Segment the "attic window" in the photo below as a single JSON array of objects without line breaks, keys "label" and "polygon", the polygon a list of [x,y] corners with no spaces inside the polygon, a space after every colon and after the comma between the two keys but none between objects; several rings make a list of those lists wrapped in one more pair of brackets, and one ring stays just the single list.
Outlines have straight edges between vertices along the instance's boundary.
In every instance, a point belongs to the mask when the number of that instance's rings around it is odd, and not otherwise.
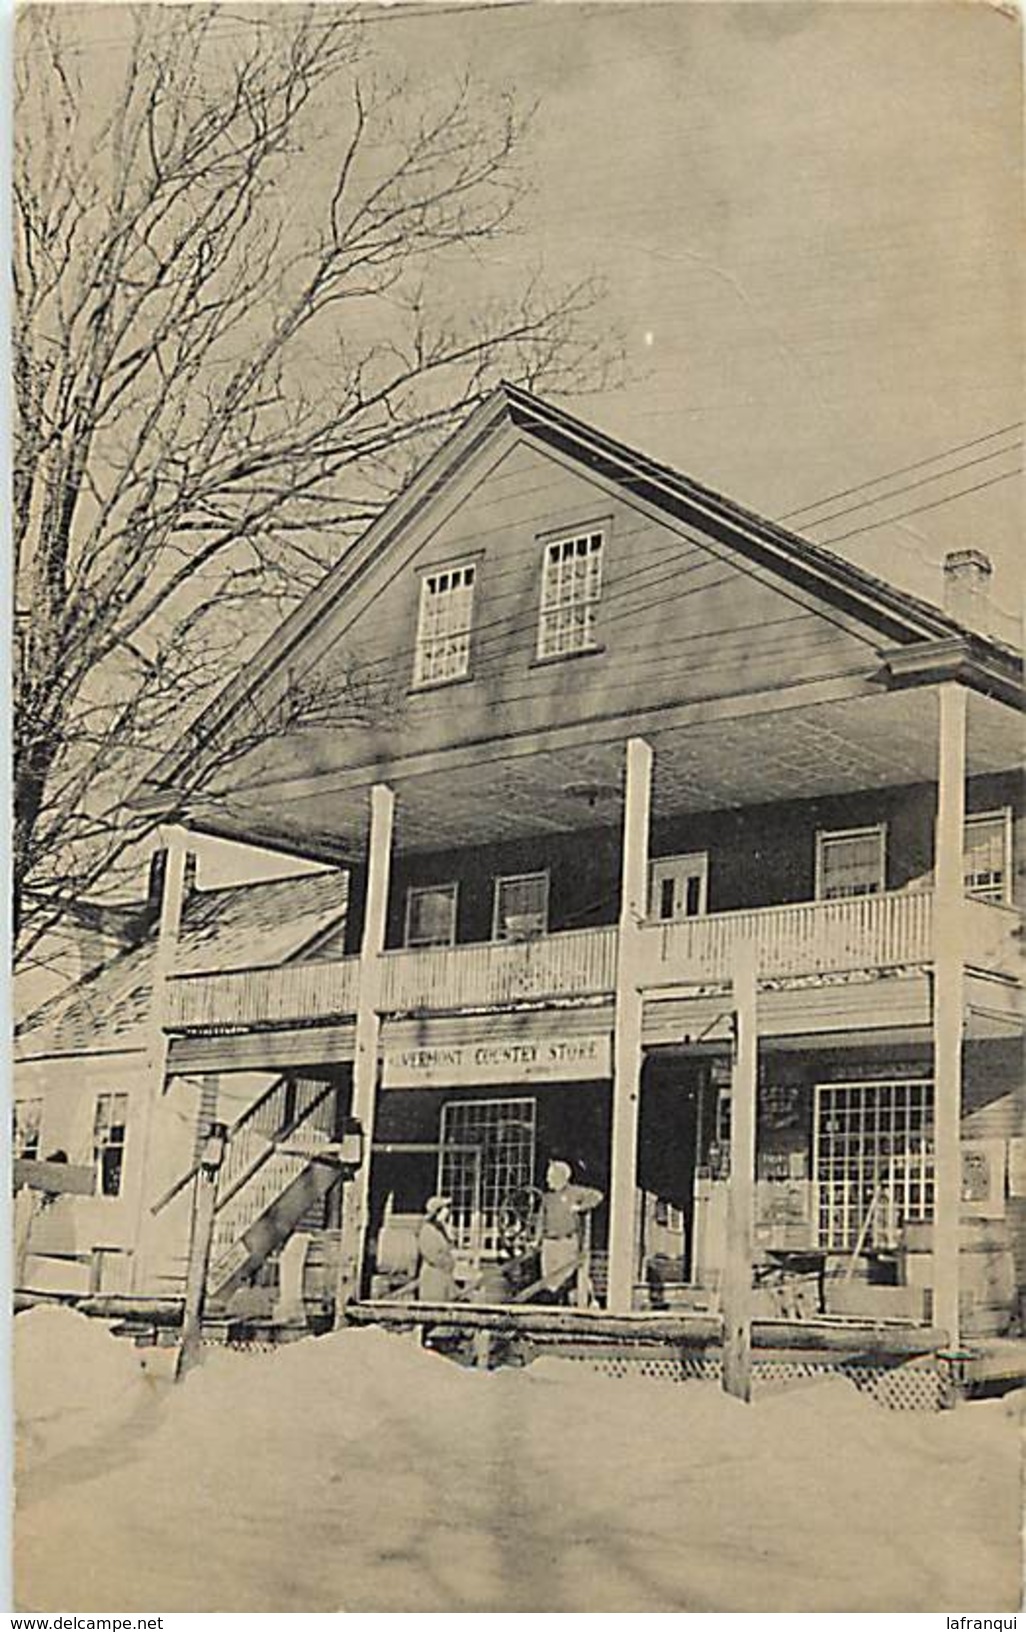
[{"label": "attic window", "polygon": [[601,531],[593,531],[545,543],[544,552],[537,657],[542,660],[596,649],[595,625],[601,590],[603,535]]},{"label": "attic window", "polygon": [[473,564],[461,564],[433,571],[422,578],[414,670],[414,685],[438,684],[464,677],[469,673],[473,602],[476,569]]}]

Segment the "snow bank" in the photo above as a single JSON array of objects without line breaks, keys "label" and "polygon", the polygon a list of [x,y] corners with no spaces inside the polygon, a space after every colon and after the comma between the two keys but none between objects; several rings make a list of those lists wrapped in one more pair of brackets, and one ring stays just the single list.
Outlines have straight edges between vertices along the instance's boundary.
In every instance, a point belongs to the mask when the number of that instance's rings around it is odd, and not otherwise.
[{"label": "snow bank", "polygon": [[1018,1606],[1019,1457],[1015,1423],[998,1402],[934,1416],[885,1412],[840,1379],[789,1390],[746,1407],[711,1385],[608,1378],[558,1359],[493,1374],[463,1370],[403,1337],[367,1330],[311,1339],[259,1356],[213,1350],[170,1400],[128,1462],[76,1487],[55,1489],[20,1514],[19,1600],[33,1610],[527,1610],[1001,1610]]},{"label": "snow bank", "polygon": [[14,1321],[13,1362],[16,1428],[22,1465],[104,1436],[130,1415],[149,1393],[140,1354],[130,1343],[113,1337],[105,1325],[64,1307],[38,1306],[18,1315]]}]

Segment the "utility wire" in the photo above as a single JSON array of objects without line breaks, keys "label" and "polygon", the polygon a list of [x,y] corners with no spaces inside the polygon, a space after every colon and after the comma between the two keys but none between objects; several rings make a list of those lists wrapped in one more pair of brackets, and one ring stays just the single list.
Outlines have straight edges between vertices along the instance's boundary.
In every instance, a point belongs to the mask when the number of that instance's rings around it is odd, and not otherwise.
[{"label": "utility wire", "polygon": [[824,541],[829,546],[858,535],[942,506],[964,496],[980,491],[1022,474],[1022,466],[928,503],[913,508],[849,530]]},{"label": "utility wire", "polygon": [[925,467],[951,455],[973,448],[997,437],[1022,428],[1023,422],[1017,421],[941,451],[935,454],[829,494],[818,500],[792,510],[776,519],[784,521],[822,507],[824,505],[893,478]]},{"label": "utility wire", "polygon": [[942,479],[1006,454],[1018,454],[1022,448],[1014,443],[951,466],[867,498],[857,501],[853,504],[803,523],[804,527],[815,528],[835,520]]}]

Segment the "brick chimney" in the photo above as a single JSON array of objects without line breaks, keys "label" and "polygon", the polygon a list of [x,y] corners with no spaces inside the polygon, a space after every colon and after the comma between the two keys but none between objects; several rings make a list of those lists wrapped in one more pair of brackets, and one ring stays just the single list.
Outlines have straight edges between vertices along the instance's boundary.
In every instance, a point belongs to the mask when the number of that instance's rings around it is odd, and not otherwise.
[{"label": "brick chimney", "polygon": [[989,632],[991,617],[990,594],[990,582],[993,572],[992,562],[984,552],[974,548],[966,548],[946,553],[944,560],[944,608],[953,618],[979,632]]}]

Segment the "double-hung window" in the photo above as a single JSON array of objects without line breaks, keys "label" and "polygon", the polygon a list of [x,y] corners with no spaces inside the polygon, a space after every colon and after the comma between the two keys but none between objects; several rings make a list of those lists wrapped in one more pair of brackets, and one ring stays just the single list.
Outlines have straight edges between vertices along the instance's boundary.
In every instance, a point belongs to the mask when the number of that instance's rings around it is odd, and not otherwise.
[{"label": "double-hung window", "polygon": [[455,940],[456,920],[457,885],[453,883],[410,888],[407,893],[406,906],[405,945],[411,949],[454,945]]},{"label": "double-hung window", "polygon": [[546,871],[501,877],[495,880],[493,919],[493,937],[497,940],[518,940],[546,934],[548,927],[549,876]]},{"label": "double-hung window", "polygon": [[544,549],[537,654],[539,659],[555,658],[596,649],[595,625],[601,593],[603,538],[602,531],[589,531],[546,543]]},{"label": "double-hung window", "polygon": [[820,900],[849,898],[879,893],[885,888],[885,827],[881,824],[859,828],[818,832],[817,837],[816,876],[816,898]]},{"label": "double-hung window", "polygon": [[115,1197],[121,1194],[128,1105],[128,1095],[123,1093],[105,1093],[97,1096],[94,1123],[94,1159],[97,1176],[97,1192],[104,1196]]},{"label": "double-hung window", "polygon": [[414,670],[414,685],[437,684],[462,678],[469,674],[474,590],[476,571],[474,563],[465,563],[431,571],[422,578]]},{"label": "double-hung window", "polygon": [[15,1158],[36,1160],[39,1156],[42,1109],[42,1098],[20,1099],[13,1100],[13,1153]]},{"label": "double-hung window", "polygon": [[1007,808],[966,816],[963,855],[964,892],[976,898],[999,903],[1010,900],[1011,848],[1011,810]]}]

